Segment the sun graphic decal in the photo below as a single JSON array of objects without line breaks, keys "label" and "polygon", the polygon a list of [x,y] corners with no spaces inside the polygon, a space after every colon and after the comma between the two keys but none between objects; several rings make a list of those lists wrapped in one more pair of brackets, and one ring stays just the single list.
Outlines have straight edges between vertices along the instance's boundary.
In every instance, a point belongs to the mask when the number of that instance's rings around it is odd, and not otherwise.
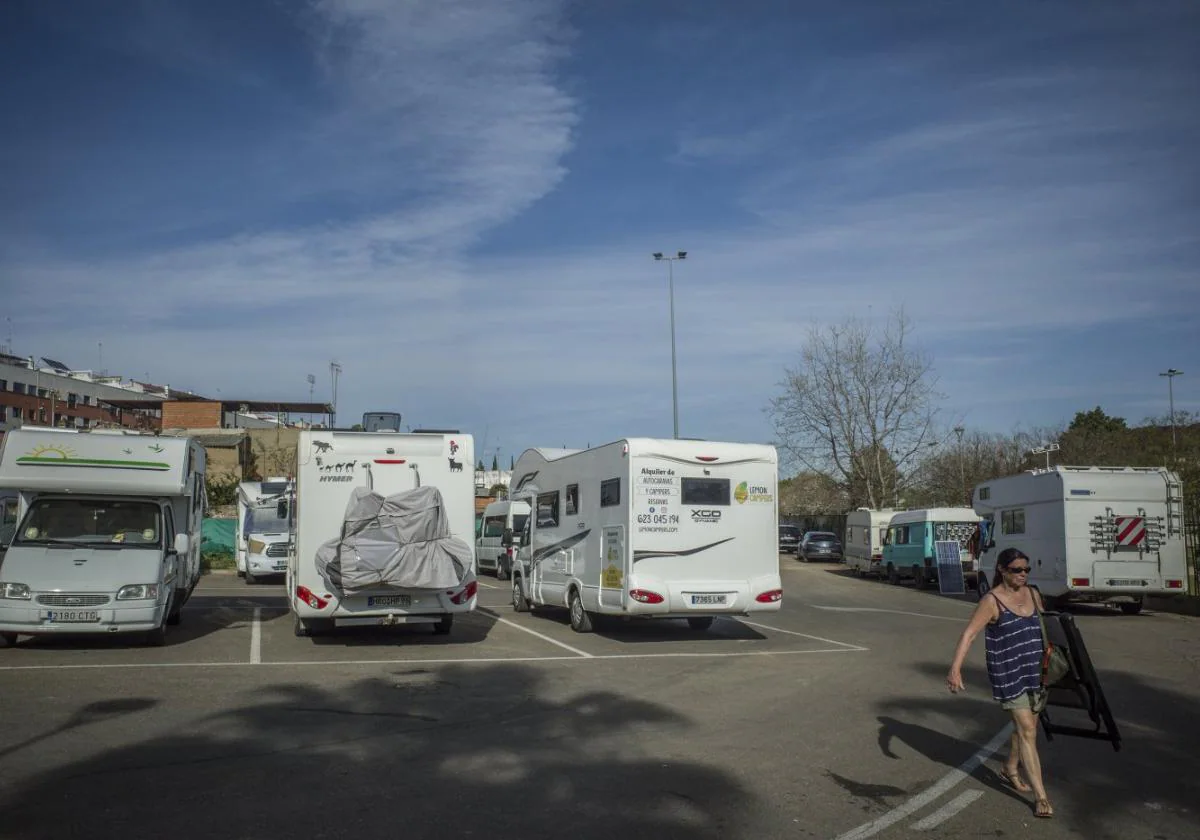
[{"label": "sun graphic decal", "polygon": [[29,453],[29,457],[47,459],[54,458],[66,460],[75,457],[75,452],[67,446],[59,444],[53,445],[40,445],[36,447]]}]

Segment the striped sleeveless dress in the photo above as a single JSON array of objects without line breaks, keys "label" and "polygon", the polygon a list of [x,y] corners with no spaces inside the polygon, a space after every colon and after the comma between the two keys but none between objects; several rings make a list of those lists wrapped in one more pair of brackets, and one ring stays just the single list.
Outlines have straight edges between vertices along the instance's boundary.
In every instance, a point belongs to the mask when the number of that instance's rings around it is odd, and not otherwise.
[{"label": "striped sleeveless dress", "polygon": [[1031,616],[1021,616],[1009,611],[1000,599],[996,598],[1000,611],[997,623],[986,626],[985,639],[987,668],[995,699],[1002,702],[1015,699],[1028,692],[1035,692],[1041,690],[1041,667],[1044,647],[1039,619],[1036,612]]}]

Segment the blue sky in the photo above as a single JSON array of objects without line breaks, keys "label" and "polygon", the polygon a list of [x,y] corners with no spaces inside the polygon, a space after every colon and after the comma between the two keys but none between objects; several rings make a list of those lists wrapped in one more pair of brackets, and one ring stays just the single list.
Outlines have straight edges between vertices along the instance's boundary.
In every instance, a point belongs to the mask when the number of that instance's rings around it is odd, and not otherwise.
[{"label": "blue sky", "polygon": [[308,399],[307,373],[317,375],[316,400],[330,398],[329,360],[340,361],[339,418],[348,422],[366,410],[400,410],[411,425],[459,426],[504,460],[530,445],[592,445],[627,435],[671,436],[670,351],[666,268],[650,252],[688,250],[675,272],[681,434],[716,439],[770,441],[766,407],[811,324],[906,309],[939,374],[945,421],[996,432],[1058,423],[1095,404],[1134,420],[1167,411],[1163,369],[1177,367],[1176,408],[1200,411],[1200,50],[1200,7],[1193,2],[660,2],[557,3],[552,0],[95,0],[9,0],[0,7],[0,105],[7,117],[0,144],[0,303],[18,353],[56,357],[75,367],[105,369],[226,398]]}]

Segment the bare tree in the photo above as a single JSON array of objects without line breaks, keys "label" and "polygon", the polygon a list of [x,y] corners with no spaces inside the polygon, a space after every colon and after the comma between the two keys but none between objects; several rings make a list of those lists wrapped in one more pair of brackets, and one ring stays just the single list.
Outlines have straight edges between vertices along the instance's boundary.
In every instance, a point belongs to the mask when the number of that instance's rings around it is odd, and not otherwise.
[{"label": "bare tree", "polygon": [[933,425],[937,410],[936,380],[929,357],[910,345],[911,323],[902,309],[896,311],[881,331],[854,317],[840,324],[811,327],[801,353],[800,365],[785,369],[782,394],[771,401],[768,411],[773,420],[779,445],[806,469],[832,476],[849,496],[849,504],[879,508],[895,502],[899,491],[933,437]]}]

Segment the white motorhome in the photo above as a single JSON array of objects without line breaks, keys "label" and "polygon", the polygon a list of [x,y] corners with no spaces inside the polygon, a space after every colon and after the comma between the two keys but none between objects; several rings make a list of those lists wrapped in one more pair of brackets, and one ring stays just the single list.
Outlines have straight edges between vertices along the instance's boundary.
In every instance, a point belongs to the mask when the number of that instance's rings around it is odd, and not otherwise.
[{"label": "white motorhome", "polygon": [[[472,436],[454,432],[418,432],[406,433],[305,430],[299,433],[295,493],[295,549],[288,562],[286,586],[297,636],[308,636],[342,626],[432,623],[437,634],[450,633],[454,616],[475,609],[477,590],[474,555],[474,456]],[[413,578],[400,563],[392,567],[399,585],[382,576],[377,586],[346,588],[321,564],[365,518],[359,511],[366,494],[372,494],[388,501],[400,493],[434,487],[443,501],[437,519],[455,542],[455,551],[466,550],[459,576],[450,582],[445,575],[418,575],[421,579],[441,581],[436,587],[402,585]],[[377,544],[391,538],[382,533]]]},{"label": "white motorhome", "polygon": [[258,482],[241,482],[238,487],[237,524],[235,537],[237,574],[244,577],[248,584],[255,584],[259,578],[270,575],[284,575],[286,571],[291,529],[290,504],[294,489],[292,482],[287,478],[277,477]]},{"label": "white motorhome", "polygon": [[882,553],[889,522],[896,511],[890,509],[878,510],[860,508],[847,514],[844,547],[844,563],[861,577],[871,574],[882,575]]},{"label": "white motorhome", "polygon": [[980,564],[985,570],[993,569],[999,552],[1015,546],[1031,560],[1030,583],[1037,585],[1048,601],[1096,601],[1116,603],[1126,613],[1140,612],[1145,594],[1174,595],[1186,593],[1186,564],[1183,528],[1182,486],[1177,475],[1163,468],[1060,466],[987,481],[974,488],[974,509],[989,522],[989,538]]},{"label": "white motorhome", "polygon": [[630,438],[587,450],[528,449],[514,465],[511,497],[529,500],[533,508],[512,574],[512,599],[517,612],[536,604],[568,608],[572,628],[581,633],[591,629],[595,616],[686,619],[694,629],[707,629],[715,616],[777,611],[781,608],[782,590],[777,549],[777,454],[774,447],[748,444]]},{"label": "white motorhome", "polygon": [[488,504],[480,520],[476,540],[476,559],[480,568],[494,571],[497,579],[504,580],[511,576],[515,552],[519,547],[519,540],[531,511],[530,505],[523,501],[498,500]]},{"label": "white motorhome", "polygon": [[86,633],[144,633],[148,644],[165,645],[166,626],[180,622],[180,611],[199,579],[201,531],[205,508],[205,449],[193,439],[113,431],[88,431],[27,427],[9,432],[0,446],[0,487],[19,491],[19,525],[0,565],[0,634],[12,645],[21,634]]}]

